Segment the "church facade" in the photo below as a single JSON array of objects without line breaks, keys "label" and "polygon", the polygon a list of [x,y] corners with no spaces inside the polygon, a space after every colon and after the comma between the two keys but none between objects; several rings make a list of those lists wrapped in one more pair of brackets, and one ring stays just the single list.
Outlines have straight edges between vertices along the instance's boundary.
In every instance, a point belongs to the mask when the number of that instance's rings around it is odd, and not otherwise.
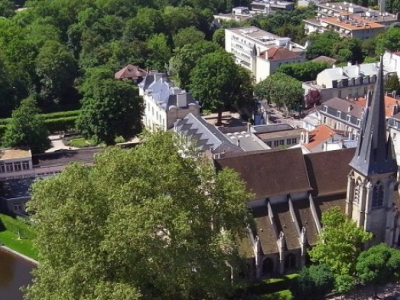
[{"label": "church facade", "polygon": [[249,276],[257,278],[288,273],[305,265],[308,260],[307,250],[316,244],[318,233],[322,231],[321,220],[322,213],[331,207],[336,206],[359,226],[373,233],[373,239],[367,246],[383,242],[391,246],[399,246],[399,215],[400,199],[398,191],[397,168],[391,137],[386,138],[386,128],[382,65],[375,86],[374,92],[369,94],[367,106],[364,111],[360,138],[357,148],[306,154],[302,154],[301,149],[273,150],[221,155],[214,157],[214,165],[217,170],[227,167],[236,170],[254,196],[249,200],[248,205],[254,217],[254,224],[250,224],[247,229],[247,236],[238,242],[239,250],[247,259]]}]

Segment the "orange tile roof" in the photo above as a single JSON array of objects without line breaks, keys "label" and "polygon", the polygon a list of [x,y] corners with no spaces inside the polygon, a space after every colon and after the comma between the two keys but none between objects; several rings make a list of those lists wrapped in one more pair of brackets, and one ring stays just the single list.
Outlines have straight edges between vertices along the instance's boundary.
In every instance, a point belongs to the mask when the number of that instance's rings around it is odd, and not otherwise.
[{"label": "orange tile roof", "polygon": [[284,47],[280,47],[278,48],[271,48],[265,51],[260,54],[261,57],[266,58],[266,54],[268,54],[268,60],[278,61],[282,60],[293,59],[297,59],[302,57],[292,51],[291,51]]},{"label": "orange tile roof", "polygon": [[[394,107],[398,105],[400,105],[400,101],[399,100],[389,96],[385,96],[385,113],[386,117],[392,117],[394,114]],[[353,103],[359,106],[365,107],[366,105],[366,99],[362,97],[358,97],[360,98],[357,98],[357,101],[353,101]]]},{"label": "orange tile roof", "polygon": [[332,17],[322,18],[321,21],[330,24],[337,26],[338,26],[347,30],[359,30],[374,29],[378,29],[382,28],[382,30],[385,26],[381,24],[377,23],[371,21],[365,22],[366,20],[359,18],[353,16],[353,19],[364,25],[360,26],[353,25],[350,23],[346,23],[345,20],[341,21],[339,21],[337,17]]},{"label": "orange tile roof", "polygon": [[334,130],[329,127],[325,125],[318,125],[314,130],[310,131],[309,136],[309,143],[304,144],[304,145],[307,149],[311,149],[330,138],[331,137],[336,133]]}]

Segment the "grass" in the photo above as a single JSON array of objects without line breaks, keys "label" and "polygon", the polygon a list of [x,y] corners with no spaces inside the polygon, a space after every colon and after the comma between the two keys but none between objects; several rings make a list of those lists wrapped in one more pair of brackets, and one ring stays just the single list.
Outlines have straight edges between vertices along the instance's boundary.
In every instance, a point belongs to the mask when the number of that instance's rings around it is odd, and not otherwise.
[{"label": "grass", "polygon": [[73,138],[67,141],[67,145],[73,147],[82,148],[87,147],[91,147],[96,146],[96,143],[92,140],[88,139],[88,140],[82,137],[76,137],[78,138]]},{"label": "grass", "polygon": [[[37,252],[33,245],[33,240],[36,235],[34,230],[31,226],[26,223],[22,221],[0,213],[0,242],[4,245],[18,252],[36,260],[38,259]],[[21,238],[19,240],[18,230],[20,234]]]},{"label": "grass", "polygon": [[293,296],[290,290],[283,290],[281,291],[265,295],[260,296],[261,299],[266,300],[289,300],[293,299]]}]

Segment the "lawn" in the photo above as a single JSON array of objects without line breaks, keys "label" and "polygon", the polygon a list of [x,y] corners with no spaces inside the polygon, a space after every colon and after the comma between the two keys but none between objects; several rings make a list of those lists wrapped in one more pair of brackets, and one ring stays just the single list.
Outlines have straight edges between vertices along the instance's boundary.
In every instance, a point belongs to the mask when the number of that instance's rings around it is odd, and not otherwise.
[{"label": "lawn", "polygon": [[[0,213],[0,242],[4,245],[18,252],[36,260],[38,259],[37,252],[33,245],[33,240],[36,234],[34,230],[31,226],[26,223],[22,221]],[[18,231],[21,237],[19,240]]]},{"label": "lawn", "polygon": [[87,147],[91,147],[96,146],[96,143],[92,140],[88,139],[88,140],[82,137],[76,137],[78,138],[73,138],[67,141],[67,145],[73,147],[82,148]]},{"label": "lawn", "polygon": [[281,291],[265,295],[260,296],[261,299],[266,300],[289,300],[294,299],[290,290],[283,290]]}]

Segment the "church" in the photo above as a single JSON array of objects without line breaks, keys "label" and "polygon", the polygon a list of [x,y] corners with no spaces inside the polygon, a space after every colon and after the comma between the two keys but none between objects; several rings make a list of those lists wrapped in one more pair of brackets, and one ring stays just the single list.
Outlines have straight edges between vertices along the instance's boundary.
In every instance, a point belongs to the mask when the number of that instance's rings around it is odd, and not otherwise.
[{"label": "church", "polygon": [[316,244],[318,233],[322,231],[321,216],[327,209],[336,206],[360,227],[373,234],[373,238],[366,246],[370,246],[383,242],[393,247],[400,246],[399,216],[400,200],[398,191],[397,166],[391,138],[386,136],[386,125],[384,101],[383,68],[381,63],[378,77],[373,92],[369,92],[361,126],[361,130],[357,148],[305,154],[298,148],[283,150],[273,150],[237,153],[218,154],[214,156],[214,165],[217,171],[227,167],[236,170],[254,197],[247,202],[254,218],[254,224],[248,225],[246,237],[238,242],[240,253],[247,259],[250,276],[257,279],[287,273],[304,266],[310,260],[306,251]]}]

